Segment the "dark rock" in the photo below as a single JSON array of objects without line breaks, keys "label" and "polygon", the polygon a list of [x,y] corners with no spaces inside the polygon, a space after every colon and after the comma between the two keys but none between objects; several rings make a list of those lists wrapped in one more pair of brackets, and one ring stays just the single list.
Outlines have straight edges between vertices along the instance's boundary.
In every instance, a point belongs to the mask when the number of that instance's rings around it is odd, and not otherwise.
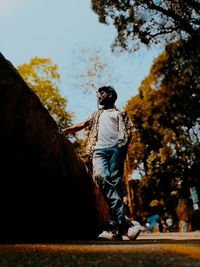
[{"label": "dark rock", "polygon": [[0,168],[0,241],[17,242],[29,242],[74,240],[95,239],[108,215],[106,206],[100,194],[94,186],[92,179],[85,166],[76,153],[72,145],[61,132],[56,123],[41,103],[38,97],[27,85],[12,64],[0,54],[0,149],[1,153]]}]

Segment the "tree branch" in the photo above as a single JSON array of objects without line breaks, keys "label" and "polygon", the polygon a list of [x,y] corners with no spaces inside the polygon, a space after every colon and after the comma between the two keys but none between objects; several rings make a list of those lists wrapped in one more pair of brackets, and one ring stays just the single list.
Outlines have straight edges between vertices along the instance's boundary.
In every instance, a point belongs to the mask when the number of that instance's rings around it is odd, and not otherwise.
[{"label": "tree branch", "polygon": [[150,9],[155,10],[167,16],[167,17],[171,17],[175,22],[178,22],[180,27],[181,27],[182,24],[182,29],[188,33],[191,34],[195,32],[195,31],[188,21],[187,21],[171,10],[167,10],[160,6],[158,6],[151,0],[144,0],[144,1]]}]

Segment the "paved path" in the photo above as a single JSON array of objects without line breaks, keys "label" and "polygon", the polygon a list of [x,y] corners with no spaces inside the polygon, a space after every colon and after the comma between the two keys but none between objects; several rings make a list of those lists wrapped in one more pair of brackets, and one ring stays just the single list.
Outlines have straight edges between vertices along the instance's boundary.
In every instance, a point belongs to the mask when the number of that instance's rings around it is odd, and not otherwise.
[{"label": "paved path", "polygon": [[76,266],[87,267],[142,267],[200,267],[200,232],[194,232],[192,233],[147,234],[142,233],[136,241],[127,241],[127,240],[115,242],[109,241],[105,242],[99,241],[76,241],[59,244],[0,244],[0,267],[72,267]]},{"label": "paved path", "polygon": [[164,233],[153,233],[149,234],[145,233],[141,233],[138,238],[138,240],[178,240],[199,240],[200,242],[200,231],[195,231],[193,232],[183,232],[185,233],[180,232]]}]

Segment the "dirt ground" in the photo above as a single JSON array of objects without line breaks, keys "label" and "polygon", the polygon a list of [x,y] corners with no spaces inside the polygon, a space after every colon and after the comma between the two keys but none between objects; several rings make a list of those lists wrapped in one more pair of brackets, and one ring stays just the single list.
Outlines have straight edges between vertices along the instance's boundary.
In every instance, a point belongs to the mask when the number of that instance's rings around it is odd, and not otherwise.
[{"label": "dirt ground", "polygon": [[147,234],[141,234],[139,238],[135,241],[89,241],[75,241],[58,244],[0,244],[0,267],[62,267],[72,267],[76,266],[89,267],[97,266],[102,267],[160,267],[170,267],[174,266],[179,267],[200,267],[200,233],[193,233],[193,235],[183,235],[177,234],[171,235]]}]

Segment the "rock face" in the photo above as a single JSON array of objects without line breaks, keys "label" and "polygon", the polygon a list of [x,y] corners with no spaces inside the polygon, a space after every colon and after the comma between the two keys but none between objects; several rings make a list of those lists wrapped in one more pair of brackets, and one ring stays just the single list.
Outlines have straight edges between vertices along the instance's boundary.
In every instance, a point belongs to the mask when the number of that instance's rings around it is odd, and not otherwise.
[{"label": "rock face", "polygon": [[94,186],[92,179],[87,170],[84,164],[77,155],[72,145],[60,131],[57,125],[46,109],[44,108],[39,99],[26,84],[12,64],[0,53],[0,149],[1,153],[0,170],[0,241],[17,242],[26,242],[54,241],[95,239],[101,229],[103,224],[108,217],[107,207],[100,194]]}]

